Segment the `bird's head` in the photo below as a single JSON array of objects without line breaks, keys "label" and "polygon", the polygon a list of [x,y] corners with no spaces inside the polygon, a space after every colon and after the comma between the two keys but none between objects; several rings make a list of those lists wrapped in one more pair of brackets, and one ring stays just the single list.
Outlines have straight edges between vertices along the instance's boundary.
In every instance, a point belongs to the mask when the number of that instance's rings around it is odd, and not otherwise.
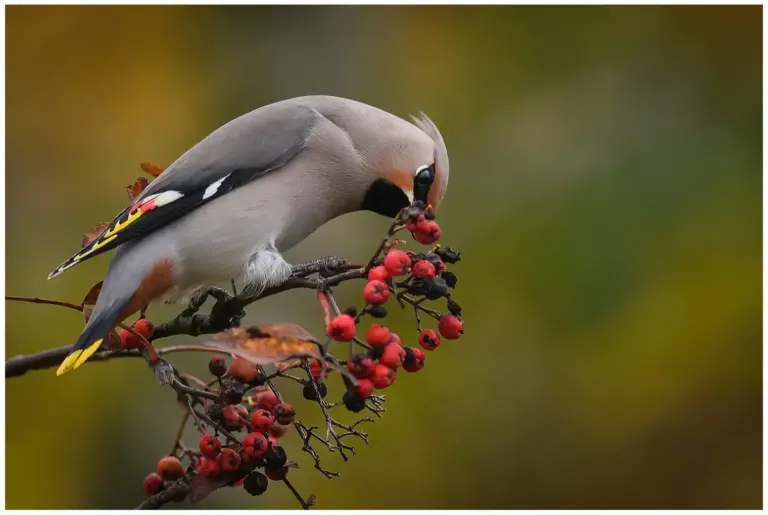
[{"label": "bird's head", "polygon": [[381,139],[386,141],[383,152],[383,158],[377,159],[376,178],[367,190],[362,208],[390,217],[396,216],[400,210],[418,199],[432,206],[433,211],[437,211],[447,189],[449,170],[448,156],[444,141],[436,126],[423,112],[417,117],[413,117],[415,127],[405,123],[412,128]]}]

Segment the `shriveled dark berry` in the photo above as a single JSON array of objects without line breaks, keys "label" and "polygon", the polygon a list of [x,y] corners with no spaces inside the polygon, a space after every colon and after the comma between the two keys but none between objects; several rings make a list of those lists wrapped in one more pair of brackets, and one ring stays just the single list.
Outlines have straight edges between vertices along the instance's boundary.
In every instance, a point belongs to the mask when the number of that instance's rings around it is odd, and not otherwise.
[{"label": "shriveled dark berry", "polygon": [[223,418],[223,409],[221,405],[217,404],[212,404],[208,407],[207,412],[208,416],[215,421],[221,421]]},{"label": "shriveled dark berry", "polygon": [[342,312],[346,314],[347,314],[352,317],[356,317],[358,313],[357,308],[353,306],[347,308]]},{"label": "shriveled dark berry", "polygon": [[415,278],[407,288],[408,293],[419,296],[424,295],[430,290],[430,286],[429,281],[419,278]]},{"label": "shriveled dark berry", "polygon": [[375,318],[385,318],[387,315],[387,311],[385,307],[380,305],[376,306],[374,306],[369,309],[368,313]]},{"label": "shriveled dark berry", "polygon": [[243,484],[244,489],[250,494],[254,496],[261,495],[267,490],[269,483],[267,476],[260,472],[254,471],[245,477]]},{"label": "shriveled dark berry", "polygon": [[[324,382],[316,383],[317,389],[317,393],[313,385],[313,384],[308,382],[304,385],[303,392],[303,397],[308,400],[317,401],[323,398],[327,395],[328,391],[327,386]],[[320,397],[317,396],[318,392]]]},{"label": "shriveled dark berry", "polygon": [[426,220],[434,220],[437,218],[436,217],[435,213],[431,210],[425,210],[424,215]]},{"label": "shriveled dark berry", "polygon": [[444,263],[452,264],[458,262],[461,258],[461,253],[455,251],[449,247],[441,247],[434,252],[441,258]]},{"label": "shriveled dark berry", "polygon": [[447,271],[444,271],[440,276],[446,283],[449,288],[455,288],[457,283],[457,279],[456,275],[451,272]]},{"label": "shriveled dark berry", "polygon": [[345,403],[345,407],[350,411],[357,413],[365,409],[365,400],[361,396],[357,394],[351,393],[348,390],[343,396],[343,402]]},{"label": "shriveled dark berry", "polygon": [[447,295],[448,293],[448,286],[445,280],[440,277],[436,277],[427,283],[430,283],[429,290],[424,294],[428,300],[436,300]]},{"label": "shriveled dark berry", "polygon": [[461,314],[461,308],[458,303],[456,303],[453,299],[449,298],[448,299],[447,304],[447,308],[451,314],[458,316],[462,315]]},{"label": "shriveled dark berry", "polygon": [[265,468],[270,469],[277,469],[285,465],[287,461],[287,455],[283,447],[279,446],[274,446],[265,456]]}]

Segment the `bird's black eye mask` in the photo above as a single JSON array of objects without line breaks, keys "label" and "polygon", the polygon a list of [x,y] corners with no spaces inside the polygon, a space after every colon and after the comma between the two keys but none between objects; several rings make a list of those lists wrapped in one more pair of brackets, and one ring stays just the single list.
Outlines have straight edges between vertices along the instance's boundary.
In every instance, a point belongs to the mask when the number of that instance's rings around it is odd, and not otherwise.
[{"label": "bird's black eye mask", "polygon": [[414,189],[413,187],[414,200],[427,203],[427,197],[435,176],[435,163],[419,170],[414,179]]},{"label": "bird's black eye mask", "polygon": [[[367,191],[361,209],[372,211],[390,218],[394,217],[404,208],[410,205],[410,201],[402,189],[386,179],[379,179],[371,185]],[[427,203],[427,197],[435,175],[435,164],[421,168],[414,178],[414,185],[413,190],[414,200],[420,200]]]}]

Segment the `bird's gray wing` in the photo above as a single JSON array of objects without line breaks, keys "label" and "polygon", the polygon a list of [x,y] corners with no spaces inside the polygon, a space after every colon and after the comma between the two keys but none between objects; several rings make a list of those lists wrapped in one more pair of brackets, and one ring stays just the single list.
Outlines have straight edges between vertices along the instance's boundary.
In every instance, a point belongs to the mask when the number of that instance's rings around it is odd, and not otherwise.
[{"label": "bird's gray wing", "polygon": [[299,153],[305,145],[319,115],[313,108],[282,102],[263,107],[235,119],[216,130],[180,157],[159,176],[92,241],[79,252],[60,265],[50,274],[49,279],[79,263],[116,247],[130,240],[139,238],[181,217],[205,203],[285,165]]}]

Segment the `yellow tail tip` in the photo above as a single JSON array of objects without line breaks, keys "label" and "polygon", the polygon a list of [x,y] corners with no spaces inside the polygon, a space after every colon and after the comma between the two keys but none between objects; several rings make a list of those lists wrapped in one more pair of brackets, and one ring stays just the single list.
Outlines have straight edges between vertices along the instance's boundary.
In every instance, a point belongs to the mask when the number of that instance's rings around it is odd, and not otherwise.
[{"label": "yellow tail tip", "polygon": [[84,350],[77,350],[68,355],[57,370],[56,375],[60,376],[78,368],[88,360],[99,348],[103,341],[101,338]]}]

